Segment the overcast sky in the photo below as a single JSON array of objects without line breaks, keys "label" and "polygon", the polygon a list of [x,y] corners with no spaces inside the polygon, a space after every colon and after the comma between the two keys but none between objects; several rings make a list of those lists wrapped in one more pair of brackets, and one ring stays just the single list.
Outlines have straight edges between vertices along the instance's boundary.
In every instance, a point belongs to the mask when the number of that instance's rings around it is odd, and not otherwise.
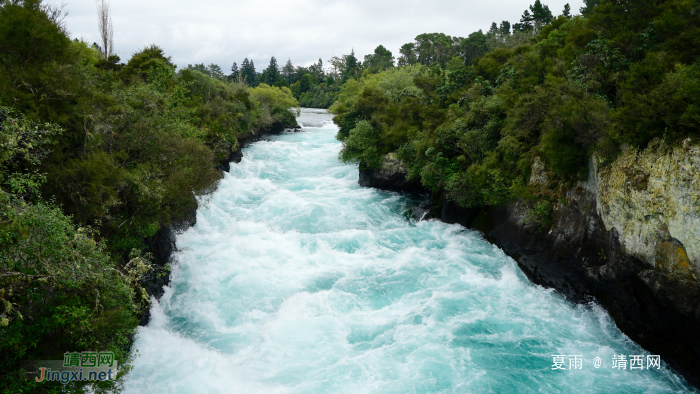
[{"label": "overcast sky", "polygon": [[[401,45],[412,41],[418,34],[436,32],[465,37],[479,29],[487,31],[493,21],[518,22],[523,12],[535,0],[400,0],[270,0],[266,1],[182,0],[112,0],[111,7],[113,18],[115,50],[125,63],[136,50],[153,43],[161,46],[180,68],[196,63],[217,64],[227,73],[234,61],[240,64],[245,57],[254,60],[258,72],[268,65],[271,56],[275,56],[281,67],[289,57],[295,65],[308,65],[322,58],[325,64],[331,57],[349,53],[353,49],[360,60],[381,43],[396,56]],[[66,0],[67,27],[73,38],[81,38],[88,42],[99,42],[96,11],[94,0]],[[583,0],[544,0],[554,15],[560,15],[566,3],[571,3],[572,13],[577,14]],[[55,4],[60,0],[47,0]]]}]

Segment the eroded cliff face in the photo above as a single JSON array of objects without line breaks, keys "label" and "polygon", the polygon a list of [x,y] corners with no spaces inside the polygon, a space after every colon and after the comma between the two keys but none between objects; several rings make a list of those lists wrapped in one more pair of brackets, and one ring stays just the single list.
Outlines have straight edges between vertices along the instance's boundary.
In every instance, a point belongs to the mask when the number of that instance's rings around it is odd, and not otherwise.
[{"label": "eroded cliff face", "polygon": [[[591,160],[589,180],[569,190],[563,199],[553,205],[551,222],[546,225],[533,221],[529,212],[533,204],[520,199],[504,206],[479,211],[462,208],[440,196],[431,198],[438,205],[429,210],[430,215],[420,214],[421,218],[437,217],[448,223],[458,223],[483,231],[486,237],[515,259],[526,274],[534,283],[554,288],[573,302],[589,302],[594,300],[606,308],[621,330],[653,354],[657,354],[696,387],[700,385],[700,282],[699,248],[700,238],[700,145],[687,142],[673,147],[657,142],[642,151],[626,148],[615,162],[607,166],[597,165],[595,157]],[[401,189],[406,173],[400,163],[389,163],[379,170],[366,170],[360,174],[360,184],[391,190]],[[530,183],[535,186],[549,184],[548,172],[541,160],[534,160]]]},{"label": "eroded cliff face", "polygon": [[700,146],[691,144],[686,140],[681,146],[669,147],[656,142],[643,151],[625,148],[619,158],[609,167],[598,168],[592,164],[591,188],[596,194],[598,212],[607,230],[616,232],[622,247],[625,252],[640,259],[655,269],[677,279],[698,282],[700,275]]}]

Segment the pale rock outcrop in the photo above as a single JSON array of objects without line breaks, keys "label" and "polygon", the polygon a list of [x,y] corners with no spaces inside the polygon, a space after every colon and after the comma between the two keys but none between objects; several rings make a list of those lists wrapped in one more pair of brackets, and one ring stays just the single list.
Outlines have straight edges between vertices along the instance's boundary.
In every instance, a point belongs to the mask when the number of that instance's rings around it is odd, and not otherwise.
[{"label": "pale rock outcrop", "polygon": [[691,144],[687,139],[679,146],[670,147],[657,140],[642,151],[627,146],[612,165],[598,168],[594,165],[591,181],[596,194],[598,212],[607,230],[616,232],[623,249],[629,254],[638,258],[658,270],[673,277],[698,282],[700,278],[700,146]]}]

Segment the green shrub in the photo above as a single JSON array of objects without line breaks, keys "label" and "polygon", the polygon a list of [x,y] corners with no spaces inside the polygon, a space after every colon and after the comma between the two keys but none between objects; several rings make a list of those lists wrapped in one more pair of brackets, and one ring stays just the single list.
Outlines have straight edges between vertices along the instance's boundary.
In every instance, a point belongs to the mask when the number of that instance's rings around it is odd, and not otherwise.
[{"label": "green shrub", "polygon": [[341,160],[346,163],[359,163],[361,169],[370,168],[377,168],[381,166],[382,158],[379,153],[378,146],[378,135],[372,125],[367,121],[361,121],[357,123],[356,127],[349,131],[349,137],[343,141],[343,145],[339,155]]}]

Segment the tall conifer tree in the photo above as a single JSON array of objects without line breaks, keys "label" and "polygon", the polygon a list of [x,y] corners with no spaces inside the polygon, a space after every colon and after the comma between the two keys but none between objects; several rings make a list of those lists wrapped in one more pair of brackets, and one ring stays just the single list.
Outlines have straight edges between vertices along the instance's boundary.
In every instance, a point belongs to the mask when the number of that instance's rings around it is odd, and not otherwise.
[{"label": "tall conifer tree", "polygon": [[241,66],[241,75],[245,82],[249,85],[255,85],[257,76],[255,70],[253,61],[245,58]]},{"label": "tall conifer tree", "polygon": [[234,80],[235,80],[238,78],[240,71],[236,62],[234,62],[231,68],[231,73],[229,77]]},{"label": "tall conifer tree", "polygon": [[569,18],[571,17],[571,8],[569,4],[565,4],[562,14],[562,16]]},{"label": "tall conifer tree", "polygon": [[290,59],[288,57],[288,60],[283,68],[281,72],[284,77],[287,81],[288,83],[292,83],[292,79],[294,74],[294,67]]},{"label": "tall conifer tree", "polygon": [[273,86],[277,83],[280,78],[280,73],[278,64],[276,59],[273,55],[270,60],[270,62],[267,69],[264,71],[265,77],[263,82],[271,86]]},{"label": "tall conifer tree", "polygon": [[511,27],[511,25],[509,21],[502,21],[500,26],[499,29],[500,34],[505,37],[510,35]]}]

